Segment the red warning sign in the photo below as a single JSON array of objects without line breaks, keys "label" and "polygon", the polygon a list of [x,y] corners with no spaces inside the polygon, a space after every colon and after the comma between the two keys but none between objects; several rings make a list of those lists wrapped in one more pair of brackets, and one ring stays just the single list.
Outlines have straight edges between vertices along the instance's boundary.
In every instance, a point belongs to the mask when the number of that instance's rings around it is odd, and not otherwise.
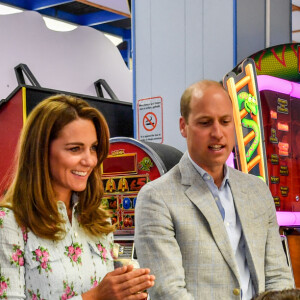
[{"label": "red warning sign", "polygon": [[145,130],[149,131],[153,131],[155,128],[157,124],[157,119],[156,115],[152,112],[150,112],[146,114],[143,119],[143,126]]}]

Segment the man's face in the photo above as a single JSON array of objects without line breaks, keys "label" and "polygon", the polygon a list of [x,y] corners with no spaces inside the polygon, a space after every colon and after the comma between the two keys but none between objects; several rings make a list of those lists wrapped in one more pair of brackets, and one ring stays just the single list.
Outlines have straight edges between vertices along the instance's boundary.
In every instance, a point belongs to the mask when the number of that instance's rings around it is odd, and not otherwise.
[{"label": "man's face", "polygon": [[188,150],[192,160],[209,173],[223,171],[223,166],[232,150],[235,142],[234,133],[234,124],[232,106],[231,100],[226,92],[221,87],[215,86],[210,86],[203,92],[196,87],[192,95],[190,106],[190,113],[186,121],[182,116],[180,119],[180,128],[182,136],[186,138]]}]

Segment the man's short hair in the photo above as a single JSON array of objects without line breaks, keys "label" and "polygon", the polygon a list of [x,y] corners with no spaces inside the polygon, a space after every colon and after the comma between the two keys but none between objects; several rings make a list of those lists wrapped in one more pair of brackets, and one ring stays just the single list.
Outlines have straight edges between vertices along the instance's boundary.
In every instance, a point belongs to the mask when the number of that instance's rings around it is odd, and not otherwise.
[{"label": "man's short hair", "polygon": [[188,118],[190,111],[190,102],[192,98],[194,91],[196,90],[204,92],[208,87],[213,86],[219,87],[223,88],[223,87],[219,82],[211,80],[202,80],[191,85],[186,89],[182,95],[180,104],[180,108],[181,116],[186,120],[184,121],[188,122]]}]

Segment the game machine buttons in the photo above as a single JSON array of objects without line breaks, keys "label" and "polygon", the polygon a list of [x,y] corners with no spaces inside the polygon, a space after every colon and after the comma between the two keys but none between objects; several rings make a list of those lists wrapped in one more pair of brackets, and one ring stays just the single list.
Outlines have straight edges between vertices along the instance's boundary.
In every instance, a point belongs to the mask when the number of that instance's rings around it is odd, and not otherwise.
[{"label": "game machine buttons", "polygon": [[112,212],[112,223],[116,224],[115,241],[120,245],[119,260],[124,261],[124,259],[134,259],[134,247],[135,209],[138,193],[143,186],[149,182],[161,176],[178,163],[183,153],[175,148],[167,145],[140,141],[126,137],[116,137],[110,139],[110,147],[108,156],[103,162],[101,168],[104,191],[104,195],[102,201],[102,206]]}]

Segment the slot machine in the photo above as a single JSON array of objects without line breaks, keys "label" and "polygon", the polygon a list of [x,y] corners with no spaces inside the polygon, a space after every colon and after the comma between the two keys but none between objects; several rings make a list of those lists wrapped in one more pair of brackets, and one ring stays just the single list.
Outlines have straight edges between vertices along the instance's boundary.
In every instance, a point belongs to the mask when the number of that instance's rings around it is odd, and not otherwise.
[{"label": "slot machine", "polygon": [[102,177],[104,189],[104,194],[101,205],[112,213],[112,223],[116,225],[116,230],[114,234],[115,242],[120,245],[118,259],[136,259],[134,247],[135,209],[138,193],[143,186],[148,182],[156,179],[164,174],[178,163],[183,153],[175,148],[167,145],[149,142],[144,142],[125,137],[116,137],[110,139],[110,148],[108,157],[103,161],[102,168]]}]

